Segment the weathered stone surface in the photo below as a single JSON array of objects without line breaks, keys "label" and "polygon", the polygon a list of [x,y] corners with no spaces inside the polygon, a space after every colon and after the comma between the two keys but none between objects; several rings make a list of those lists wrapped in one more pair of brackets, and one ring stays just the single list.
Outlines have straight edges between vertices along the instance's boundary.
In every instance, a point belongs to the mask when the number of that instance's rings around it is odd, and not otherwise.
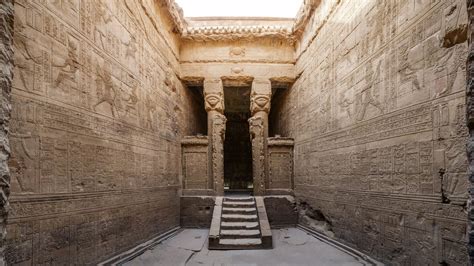
[{"label": "weathered stone surface", "polygon": [[4,257],[5,253],[5,244],[7,229],[7,220],[10,206],[8,200],[10,193],[10,173],[8,165],[8,160],[10,155],[9,130],[9,126],[11,115],[11,90],[13,75],[13,25],[14,17],[13,0],[0,1],[0,89],[1,93],[0,100],[0,184],[0,266],[5,263]]},{"label": "weathered stone surface", "polygon": [[270,121],[280,120],[274,127],[274,133],[295,138],[295,192],[297,199],[322,215],[336,237],[364,251],[393,264],[430,265],[440,264],[462,265],[467,263],[465,210],[468,195],[467,162],[465,147],[469,132],[465,126],[465,63],[467,51],[466,34],[467,16],[465,0],[435,1],[353,1],[323,0],[315,10],[296,45],[296,74],[298,78],[293,87],[272,101],[273,114]]},{"label": "weathered stone surface", "polygon": [[[6,249],[6,261],[10,264],[94,264],[179,224],[179,195],[181,167],[181,136],[202,133],[204,127],[195,122],[200,120],[194,95],[182,86],[178,78],[179,34],[179,12],[171,1],[38,1],[17,0],[15,4],[15,34],[14,43],[16,67],[12,93],[13,108],[10,140],[12,148],[12,156],[9,163],[12,174],[11,214],[8,221]],[[6,97],[8,91],[2,86]]]},{"label": "weathered stone surface", "polygon": [[467,87],[466,90],[466,110],[467,124],[469,131],[469,138],[467,144],[467,151],[469,168],[468,169],[468,177],[470,182],[469,191],[469,200],[467,205],[468,209],[468,251],[471,265],[474,264],[474,48],[473,44],[474,36],[474,1],[469,0],[467,1],[468,21],[468,29],[467,34],[469,42],[469,49],[467,61],[466,78]]}]

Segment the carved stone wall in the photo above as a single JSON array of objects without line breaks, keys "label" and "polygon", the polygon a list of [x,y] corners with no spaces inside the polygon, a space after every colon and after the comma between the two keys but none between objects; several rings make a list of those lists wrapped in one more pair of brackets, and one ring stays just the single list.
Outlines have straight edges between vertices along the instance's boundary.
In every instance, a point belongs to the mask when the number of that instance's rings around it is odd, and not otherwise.
[{"label": "carved stone wall", "polygon": [[266,192],[267,195],[272,194],[278,194],[286,191],[292,193],[294,181],[293,178],[293,149],[294,143],[293,139],[289,138],[273,137],[268,139],[268,175],[269,181],[268,188]]},{"label": "carved stone wall", "polygon": [[5,247],[7,218],[9,210],[10,180],[10,173],[8,165],[8,159],[10,155],[10,146],[8,137],[9,131],[9,124],[11,116],[11,90],[13,74],[13,27],[14,17],[13,0],[0,1],[0,93],[0,145],[0,265],[4,265],[5,261],[4,259]]},{"label": "carved stone wall", "polygon": [[437,1],[393,0],[374,1],[324,0],[315,11],[297,44],[296,66],[298,79],[291,89],[281,95],[280,106],[275,106],[280,123],[272,131],[295,139],[295,193],[301,206],[319,215],[331,235],[381,259],[395,264],[428,265],[446,264],[453,265],[465,265],[467,261],[466,238],[466,204],[468,196],[467,161],[465,146],[468,136],[465,117],[465,66],[467,51],[466,33],[467,21],[466,0]]},{"label": "carved stone wall", "polygon": [[467,97],[466,101],[467,103],[466,113],[467,119],[467,124],[469,131],[469,137],[467,145],[467,150],[469,167],[468,176],[470,183],[468,209],[468,249],[471,266],[474,264],[474,191],[474,48],[473,44],[474,36],[474,1],[470,0],[467,0],[467,8],[469,21],[468,22],[468,33],[469,49],[467,61],[467,71],[466,75],[467,87],[466,93]]},{"label": "carved stone wall", "polygon": [[94,264],[179,224],[179,204],[181,135],[194,135],[198,131],[191,103],[195,100],[177,79],[179,36],[172,33],[175,26],[162,1],[143,0],[107,1],[92,0],[84,1],[37,1],[17,0],[15,4],[15,71],[12,96],[13,106],[10,138],[12,154],[9,164],[12,174],[11,191],[11,208],[8,224],[6,260],[8,264]]},{"label": "carved stone wall", "polygon": [[187,194],[193,190],[201,191],[201,193],[205,193],[204,190],[212,190],[213,186],[208,176],[208,138],[207,136],[186,136],[182,141],[182,156],[183,178],[182,189],[186,191],[182,194]]}]

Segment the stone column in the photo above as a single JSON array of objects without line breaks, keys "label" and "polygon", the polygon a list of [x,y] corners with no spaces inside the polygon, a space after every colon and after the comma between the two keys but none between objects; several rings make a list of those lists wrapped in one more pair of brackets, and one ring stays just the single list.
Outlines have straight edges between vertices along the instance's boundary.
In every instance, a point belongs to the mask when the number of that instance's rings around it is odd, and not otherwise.
[{"label": "stone column", "polygon": [[253,178],[254,190],[254,195],[265,195],[265,190],[268,186],[268,151],[267,147],[268,131],[268,117],[270,109],[272,91],[271,90],[271,84],[269,80],[255,79],[252,84],[250,104],[251,118],[249,119],[250,135],[252,143]]},{"label": "stone column", "polygon": [[208,121],[209,155],[208,159],[209,167],[209,182],[217,195],[221,197],[224,193],[224,141],[226,125],[226,119],[223,113],[224,111],[224,96],[223,87],[221,79],[215,78],[206,78],[204,81],[204,88],[205,108],[208,114]]},{"label": "stone column", "polygon": [[6,227],[8,215],[9,205],[10,181],[10,174],[8,166],[8,161],[10,154],[10,148],[8,136],[9,130],[9,123],[11,115],[11,89],[13,74],[13,33],[14,11],[14,0],[1,0],[0,5],[0,59],[0,89],[1,93],[0,100],[0,182],[0,266],[5,264],[4,256],[5,252]]}]

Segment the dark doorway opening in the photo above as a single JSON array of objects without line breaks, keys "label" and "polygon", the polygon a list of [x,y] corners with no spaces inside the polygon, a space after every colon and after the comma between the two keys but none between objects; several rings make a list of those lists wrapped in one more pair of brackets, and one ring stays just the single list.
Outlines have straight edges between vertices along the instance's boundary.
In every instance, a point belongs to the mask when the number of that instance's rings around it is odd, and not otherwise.
[{"label": "dark doorway opening", "polygon": [[252,160],[252,149],[250,137],[248,120],[250,117],[250,88],[242,87],[229,87],[224,89],[225,109],[225,115],[227,119],[226,130],[224,145],[224,186],[226,191],[239,192],[253,191]]}]

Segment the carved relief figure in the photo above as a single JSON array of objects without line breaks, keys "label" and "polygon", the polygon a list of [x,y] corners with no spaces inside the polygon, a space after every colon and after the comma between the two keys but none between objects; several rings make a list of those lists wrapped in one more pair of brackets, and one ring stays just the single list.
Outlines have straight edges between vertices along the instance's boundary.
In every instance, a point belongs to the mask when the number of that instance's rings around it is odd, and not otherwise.
[{"label": "carved relief figure", "polygon": [[225,116],[219,113],[214,116],[212,122],[212,155],[213,179],[215,184],[214,186],[220,195],[223,188],[224,176],[224,157],[223,159],[224,153],[224,143],[226,127],[226,122],[227,120]]},{"label": "carved relief figure", "polygon": [[320,131],[324,133],[330,129],[331,115],[331,97],[326,95],[326,99],[322,101],[321,106],[319,110],[320,118],[318,125],[320,127]]},{"label": "carved relief figure", "polygon": [[37,188],[36,185],[38,174],[38,158],[39,140],[30,133],[25,134],[13,133],[11,134],[12,150],[12,155],[9,161],[9,165],[12,175],[12,190],[16,192],[35,192]]},{"label": "carved relief figure", "polygon": [[15,18],[15,29],[16,31],[14,35],[15,59],[15,67],[20,70],[15,73],[19,73],[19,77],[22,84],[25,89],[30,90],[32,85],[28,84],[27,79],[33,75],[33,71],[29,69],[31,68],[31,61],[37,64],[41,64],[41,56],[36,56],[32,53],[32,49],[28,46],[28,40],[25,36],[25,26],[23,22],[19,16]]},{"label": "carved relief figure", "polygon": [[68,80],[72,82],[75,82],[76,76],[76,74],[80,66],[78,59],[77,52],[77,48],[75,43],[71,41],[69,41],[68,53],[67,57],[64,61],[64,62],[60,64],[55,64],[53,61],[53,66],[56,67],[60,68],[59,73],[53,85],[54,87],[58,87],[63,81]]},{"label": "carved relief figure", "polygon": [[224,110],[224,104],[223,93],[221,92],[212,92],[210,93],[205,93],[205,109],[207,112],[212,111],[216,111],[222,113]]},{"label": "carved relief figure", "polygon": [[383,114],[384,110],[381,104],[375,96],[375,82],[377,81],[380,74],[381,61],[379,61],[375,74],[370,63],[368,67],[367,67],[365,79],[366,84],[362,90],[356,95],[355,102],[355,117],[358,122],[364,119],[368,106],[373,106],[380,110]]},{"label": "carved relief figure", "polygon": [[153,127],[153,117],[156,110],[156,103],[154,102],[149,94],[146,95],[145,106],[145,114],[146,118],[144,122],[144,127],[147,128],[152,129]]},{"label": "carved relief figure", "polygon": [[338,104],[341,108],[347,115],[350,118],[352,118],[352,113],[351,111],[353,103],[354,105],[354,101],[352,98],[352,100],[347,96],[347,92],[348,91],[344,90],[340,92],[339,97]]},{"label": "carved relief figure", "polygon": [[258,94],[258,93],[254,91],[253,90],[251,94],[250,105],[250,109],[252,113],[253,114],[257,112],[263,111],[268,113],[270,110],[270,99],[271,95],[263,94]]},{"label": "carved relief figure", "polygon": [[135,58],[137,50],[137,44],[135,36],[131,35],[131,37],[128,43],[124,45],[128,46],[127,47],[126,50],[126,57]]},{"label": "carved relief figure", "polygon": [[112,21],[112,17],[108,13],[106,9],[103,5],[104,4],[97,4],[95,10],[96,11],[95,18],[95,22],[94,20],[95,26],[95,36],[94,36],[96,43],[98,43],[101,45],[102,49],[106,49],[105,42],[107,38],[106,25]]},{"label": "carved relief figure", "polygon": [[408,46],[404,46],[402,49],[401,53],[399,69],[398,71],[401,75],[401,81],[403,82],[410,81],[417,91],[422,89],[422,87],[418,79],[417,72],[423,68],[422,64],[417,65],[411,62],[410,59]]},{"label": "carved relief figure", "polygon": [[264,125],[264,121],[262,117],[258,116],[253,116],[248,120],[249,124],[249,128],[252,145],[253,171],[254,177],[254,182],[257,181],[258,183],[253,185],[257,191],[263,191],[265,187],[265,173],[264,169],[265,161]]},{"label": "carved relief figure", "polygon": [[115,117],[117,112],[116,107],[116,103],[115,103],[117,95],[109,68],[108,63],[105,63],[103,69],[101,69],[98,66],[97,73],[98,75],[96,80],[98,101],[93,108],[95,112],[97,106],[103,103],[107,103],[110,107],[113,116]]},{"label": "carved relief figure", "polygon": [[173,80],[173,76],[174,76],[171,65],[172,64],[168,63],[165,74],[165,81],[164,79],[165,86],[167,86],[171,91],[175,92],[176,90],[176,85],[174,81]]},{"label": "carved relief figure", "polygon": [[458,76],[458,71],[460,70],[465,71],[465,65],[466,49],[464,44],[460,44],[453,47],[449,49],[443,49],[443,53],[439,60],[436,62],[435,69],[437,73],[443,72],[444,69],[450,72],[447,76],[447,85],[442,91],[437,94],[437,97],[446,95],[452,91],[455,82]]},{"label": "carved relief figure", "polygon": [[137,93],[138,87],[139,86],[135,85],[132,90],[131,93],[128,98],[124,99],[125,103],[125,113],[127,114],[134,110],[136,110],[136,106],[138,102],[138,97]]}]

